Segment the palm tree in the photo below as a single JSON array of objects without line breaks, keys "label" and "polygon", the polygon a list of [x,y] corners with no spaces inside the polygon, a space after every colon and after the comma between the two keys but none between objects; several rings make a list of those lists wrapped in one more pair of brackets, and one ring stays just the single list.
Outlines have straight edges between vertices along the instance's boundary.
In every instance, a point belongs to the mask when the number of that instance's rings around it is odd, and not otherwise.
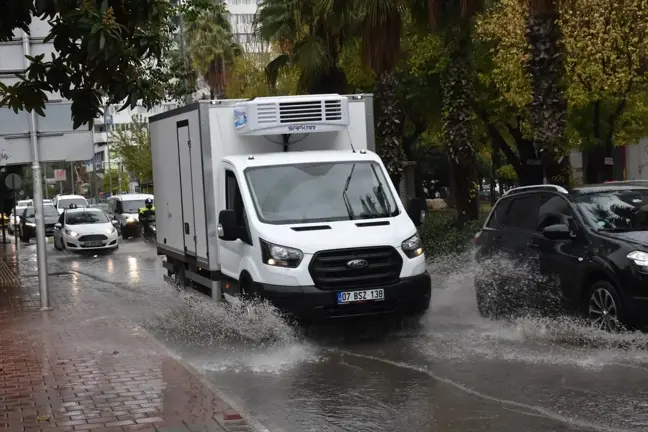
[{"label": "palm tree", "polygon": [[209,85],[211,98],[223,97],[227,79],[227,65],[231,63],[234,58],[242,53],[242,48],[234,39],[231,26],[227,16],[227,11],[224,4],[219,4],[200,14],[194,21],[188,23],[187,30],[189,44],[189,54],[193,66]]},{"label": "palm tree", "polygon": [[563,85],[564,69],[562,50],[560,46],[561,33],[558,21],[558,5],[556,0],[528,0],[529,9],[527,18],[526,35],[530,50],[526,66],[531,78],[533,98],[529,108],[530,120],[536,150],[542,160],[545,171],[545,180],[565,185],[569,183],[571,169],[569,163],[567,140],[566,136],[567,108]]},{"label": "palm tree", "polygon": [[447,62],[441,74],[441,83],[443,127],[442,131],[445,150],[450,165],[451,183],[458,215],[458,223],[462,225],[465,221],[477,219],[479,214],[477,187],[477,169],[475,139],[473,128],[474,120],[473,101],[474,101],[471,58],[472,28],[472,19],[482,4],[482,0],[414,0],[414,17],[424,17],[434,30],[441,32],[445,47]]},{"label": "palm tree", "polygon": [[263,0],[260,4],[255,20],[255,26],[258,37],[265,42],[278,45],[279,53],[266,67],[266,72],[270,85],[274,87],[282,70],[290,66],[297,66],[300,72],[298,87],[299,93],[344,93],[346,89],[346,78],[339,64],[340,52],[350,32],[351,20],[347,2],[340,0]]},{"label": "palm tree", "polygon": [[362,38],[363,60],[376,74],[376,98],[378,106],[378,112],[376,130],[380,155],[395,185],[399,183],[403,167],[402,152],[402,142],[404,134],[405,116],[397,92],[397,79],[396,68],[401,56],[401,41],[403,21],[409,10],[409,4],[407,0],[355,0],[355,8],[359,25],[359,32]]}]

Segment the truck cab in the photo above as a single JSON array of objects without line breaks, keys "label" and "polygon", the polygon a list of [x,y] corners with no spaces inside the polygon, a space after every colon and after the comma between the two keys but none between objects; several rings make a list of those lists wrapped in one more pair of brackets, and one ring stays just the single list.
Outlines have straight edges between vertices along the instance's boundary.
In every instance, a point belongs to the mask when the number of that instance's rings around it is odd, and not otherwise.
[{"label": "truck cab", "polygon": [[[431,286],[421,242],[417,232],[420,214],[410,212],[403,206],[380,158],[373,151],[372,96],[311,95],[282,98],[258,98],[251,101],[220,101],[216,104],[197,103],[194,117],[186,106],[183,113],[169,112],[151,119],[153,165],[158,210],[157,223],[158,254],[166,256],[165,266],[169,277],[182,284],[206,287],[216,300],[242,295],[267,299],[280,309],[300,318],[321,319],[390,313],[413,314],[427,310],[430,304]],[[172,164],[177,167],[180,181],[175,190],[171,171]],[[177,143],[163,143],[172,135],[170,125],[175,126]],[[166,160],[175,145],[176,161]],[[275,112],[274,123],[268,120],[271,106]]]}]

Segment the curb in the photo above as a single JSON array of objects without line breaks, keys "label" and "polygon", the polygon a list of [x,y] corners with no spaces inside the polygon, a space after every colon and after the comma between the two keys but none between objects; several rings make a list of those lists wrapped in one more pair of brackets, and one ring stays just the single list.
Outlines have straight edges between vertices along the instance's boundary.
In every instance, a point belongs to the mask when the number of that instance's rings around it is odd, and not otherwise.
[{"label": "curb", "polygon": [[183,359],[177,355],[148,331],[135,323],[134,325],[145,337],[153,342],[199,380],[204,385],[231,408],[223,412],[222,418],[214,418],[224,429],[228,429],[229,424],[236,424],[243,419],[255,432],[272,432],[260,422],[252,418],[252,416],[234,402],[227,395],[195,368],[188,363]]},{"label": "curb", "polygon": [[[245,422],[248,427],[256,432],[272,432],[260,422],[256,420],[214,384],[196,369],[175,353],[143,327],[136,323],[130,318],[120,313],[118,313],[130,322],[141,334],[145,338],[153,343],[165,353],[172,358],[224,402],[229,408],[222,412],[222,416],[214,416],[213,419],[226,431],[236,432],[236,427],[240,427]],[[70,275],[74,274],[92,279],[92,276],[75,271],[69,271]],[[95,289],[95,292],[105,298],[112,306],[112,301],[99,291]],[[231,430],[230,426],[235,426]],[[0,272],[1,268],[2,264],[0,264]]]}]

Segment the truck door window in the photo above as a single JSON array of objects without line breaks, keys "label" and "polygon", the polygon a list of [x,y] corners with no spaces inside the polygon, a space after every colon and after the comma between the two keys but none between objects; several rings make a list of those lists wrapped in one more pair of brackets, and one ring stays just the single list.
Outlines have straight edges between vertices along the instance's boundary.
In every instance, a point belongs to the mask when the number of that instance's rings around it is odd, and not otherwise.
[{"label": "truck door window", "polygon": [[237,224],[241,232],[241,240],[251,245],[252,244],[248,226],[246,214],[242,197],[236,176],[232,171],[226,169],[226,208],[229,210],[233,210],[236,214]]}]

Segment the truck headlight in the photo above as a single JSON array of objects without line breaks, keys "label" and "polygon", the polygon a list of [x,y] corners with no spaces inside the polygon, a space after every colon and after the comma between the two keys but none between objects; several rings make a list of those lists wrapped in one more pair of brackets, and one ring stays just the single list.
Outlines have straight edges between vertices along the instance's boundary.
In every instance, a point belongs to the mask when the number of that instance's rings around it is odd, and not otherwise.
[{"label": "truck headlight", "polygon": [[404,253],[410,258],[414,258],[419,256],[423,254],[424,250],[422,246],[422,243],[418,234],[416,234],[403,241],[401,245]]},{"label": "truck headlight", "polygon": [[68,235],[72,237],[77,237],[78,235],[79,234],[74,231],[70,230],[68,230],[66,228],[65,233]]},{"label": "truck headlight", "polygon": [[260,239],[263,263],[267,265],[279,267],[294,268],[298,267],[303,258],[303,252],[299,249],[273,244]]},{"label": "truck headlight", "polygon": [[648,253],[641,251],[634,251],[629,253],[626,257],[634,262],[637,266],[642,267],[646,270],[648,270]]}]

